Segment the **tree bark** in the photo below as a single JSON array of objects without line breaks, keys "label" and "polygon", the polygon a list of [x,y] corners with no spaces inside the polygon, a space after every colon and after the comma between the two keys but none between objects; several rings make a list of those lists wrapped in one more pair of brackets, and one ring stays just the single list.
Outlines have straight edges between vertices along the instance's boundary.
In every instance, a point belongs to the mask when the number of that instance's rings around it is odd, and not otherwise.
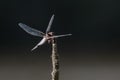
[{"label": "tree bark", "polygon": [[51,74],[52,76],[52,80],[59,80],[59,56],[57,52],[57,43],[55,39],[53,39],[52,42],[52,56],[51,54],[52,62],[52,70]]}]

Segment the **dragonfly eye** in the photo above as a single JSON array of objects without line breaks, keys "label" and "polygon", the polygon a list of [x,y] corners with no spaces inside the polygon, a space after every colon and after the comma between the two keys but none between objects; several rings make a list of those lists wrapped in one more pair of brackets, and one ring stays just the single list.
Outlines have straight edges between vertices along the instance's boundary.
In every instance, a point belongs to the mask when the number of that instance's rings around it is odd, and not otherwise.
[{"label": "dragonfly eye", "polygon": [[48,35],[49,36],[53,36],[53,32],[49,32]]}]

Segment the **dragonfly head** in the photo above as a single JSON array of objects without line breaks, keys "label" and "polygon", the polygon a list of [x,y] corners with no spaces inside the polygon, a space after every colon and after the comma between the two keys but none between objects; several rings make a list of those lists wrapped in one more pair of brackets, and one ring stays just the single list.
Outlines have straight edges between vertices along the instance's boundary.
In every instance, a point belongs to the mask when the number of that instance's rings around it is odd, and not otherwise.
[{"label": "dragonfly head", "polygon": [[51,37],[51,35],[52,37],[54,33],[53,32],[50,32],[46,34]]}]

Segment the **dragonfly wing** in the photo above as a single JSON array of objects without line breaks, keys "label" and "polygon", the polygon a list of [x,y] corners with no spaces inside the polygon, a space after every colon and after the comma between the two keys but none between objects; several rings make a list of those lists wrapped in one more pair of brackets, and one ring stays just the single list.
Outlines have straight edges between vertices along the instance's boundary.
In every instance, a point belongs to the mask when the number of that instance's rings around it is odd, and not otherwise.
[{"label": "dragonfly wing", "polygon": [[34,36],[43,37],[44,33],[38,30],[32,28],[22,23],[17,24],[25,31],[30,34]]},{"label": "dragonfly wing", "polygon": [[38,46],[36,45],[35,47],[31,49],[31,51],[35,50]]},{"label": "dragonfly wing", "polygon": [[53,14],[48,25],[47,30],[46,28],[46,32],[47,34],[50,30],[51,26],[53,22],[54,16],[54,14]]},{"label": "dragonfly wing", "polygon": [[54,38],[63,37],[67,36],[71,36],[73,34],[66,34],[62,35],[58,35],[51,37]]},{"label": "dragonfly wing", "polygon": [[47,40],[48,39],[44,38],[32,49],[31,50],[31,51],[35,50],[37,47],[43,45]]}]

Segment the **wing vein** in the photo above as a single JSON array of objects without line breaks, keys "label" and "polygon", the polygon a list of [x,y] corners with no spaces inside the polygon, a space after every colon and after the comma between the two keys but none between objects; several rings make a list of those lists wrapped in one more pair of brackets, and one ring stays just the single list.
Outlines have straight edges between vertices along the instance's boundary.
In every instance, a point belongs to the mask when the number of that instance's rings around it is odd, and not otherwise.
[{"label": "wing vein", "polygon": [[25,31],[30,34],[34,36],[43,37],[44,33],[43,32],[32,28],[22,23],[17,24]]}]

